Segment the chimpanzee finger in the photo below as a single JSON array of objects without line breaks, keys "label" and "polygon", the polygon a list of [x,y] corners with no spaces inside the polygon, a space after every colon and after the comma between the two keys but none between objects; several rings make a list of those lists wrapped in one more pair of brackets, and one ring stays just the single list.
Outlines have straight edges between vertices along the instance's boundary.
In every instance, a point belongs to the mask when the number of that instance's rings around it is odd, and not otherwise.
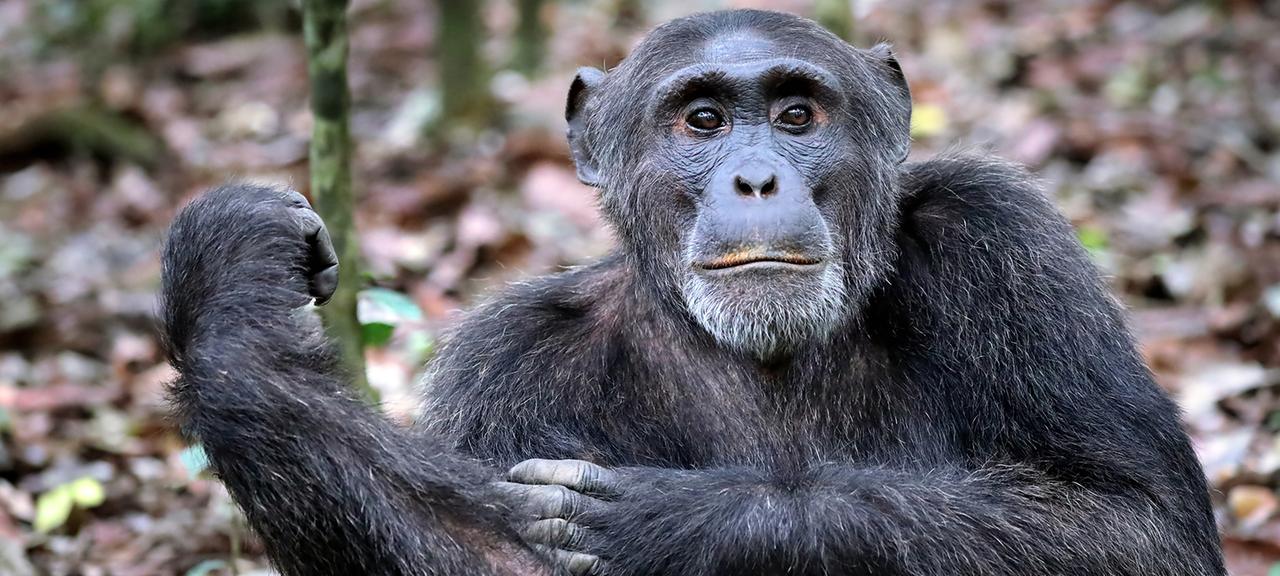
[{"label": "chimpanzee finger", "polygon": [[608,469],[589,462],[578,460],[561,460],[529,459],[515,465],[507,474],[507,480],[528,484],[560,485],[588,495],[609,498],[618,497],[620,489],[617,474]]},{"label": "chimpanzee finger", "polygon": [[281,194],[281,198],[292,207],[297,208],[304,208],[310,210],[312,207],[308,199],[301,193],[292,189],[286,189]]},{"label": "chimpanzee finger", "polygon": [[536,545],[533,548],[540,550],[556,563],[564,568],[573,576],[605,576],[607,572],[607,565],[597,556],[576,552],[572,552]]},{"label": "chimpanzee finger", "polygon": [[527,542],[545,545],[564,550],[582,552],[592,552],[590,529],[561,518],[550,518],[529,523],[520,533]]},{"label": "chimpanzee finger", "polygon": [[323,221],[301,194],[291,190],[285,198],[296,209],[295,214],[310,248],[308,267],[309,294],[316,299],[316,305],[323,305],[330,299],[336,290],[338,282],[338,259],[329,233]]},{"label": "chimpanzee finger", "polygon": [[310,293],[315,299],[315,305],[321,306],[327,303],[336,291],[339,277],[338,271],[339,269],[338,264],[334,264],[329,267],[313,274],[310,280]]},{"label": "chimpanzee finger", "polygon": [[557,518],[572,520],[588,512],[598,511],[603,504],[599,501],[559,485],[535,485],[506,482],[495,482],[492,486],[504,495],[509,504],[528,517],[540,519]]}]

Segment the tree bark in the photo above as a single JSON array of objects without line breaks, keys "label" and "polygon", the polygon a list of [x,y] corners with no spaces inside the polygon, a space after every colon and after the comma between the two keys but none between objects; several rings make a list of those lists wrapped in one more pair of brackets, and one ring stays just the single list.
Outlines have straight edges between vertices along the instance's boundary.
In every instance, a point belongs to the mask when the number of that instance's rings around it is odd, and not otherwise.
[{"label": "tree bark", "polygon": [[519,20],[516,32],[515,53],[512,61],[513,67],[528,77],[535,75],[541,67],[545,57],[547,32],[542,17],[543,8],[546,4],[545,0],[518,0]]},{"label": "tree bark", "polygon": [[436,51],[438,57],[442,98],[442,113],[440,126],[446,133],[464,129],[477,131],[489,125],[492,103],[488,87],[489,72],[481,53],[481,45],[485,34],[481,11],[484,3],[480,1],[462,0],[439,0],[437,4],[439,11],[437,21],[438,30]]},{"label": "tree bark", "polygon": [[317,211],[326,223],[340,262],[338,290],[322,311],[329,334],[339,342],[344,360],[359,388],[372,395],[365,376],[361,329],[355,312],[360,281],[358,242],[354,226],[354,198],[351,173],[351,145],[348,123],[349,99],[346,65],[348,50],[346,23],[347,0],[303,0],[304,35],[307,52],[313,122],[310,156],[311,193]]},{"label": "tree bark", "polygon": [[853,42],[855,29],[853,10],[850,0],[816,0],[814,7],[815,19],[830,31],[848,42]]}]

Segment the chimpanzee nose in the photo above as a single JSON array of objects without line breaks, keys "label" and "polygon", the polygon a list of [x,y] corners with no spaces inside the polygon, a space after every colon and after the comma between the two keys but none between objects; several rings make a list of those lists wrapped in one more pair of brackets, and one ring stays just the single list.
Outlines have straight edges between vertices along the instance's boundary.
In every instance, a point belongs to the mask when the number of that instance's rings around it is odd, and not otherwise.
[{"label": "chimpanzee nose", "polygon": [[771,168],[764,166],[755,166],[751,167],[745,167],[739,171],[734,180],[736,191],[743,196],[749,196],[766,197],[774,195],[777,191],[776,177],[774,172]]}]

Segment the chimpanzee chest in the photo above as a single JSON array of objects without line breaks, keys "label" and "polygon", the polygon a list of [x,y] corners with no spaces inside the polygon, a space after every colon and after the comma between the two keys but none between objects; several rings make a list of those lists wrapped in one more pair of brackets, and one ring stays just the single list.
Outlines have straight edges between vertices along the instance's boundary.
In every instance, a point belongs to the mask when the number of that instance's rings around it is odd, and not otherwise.
[{"label": "chimpanzee chest", "polygon": [[964,435],[957,433],[954,421],[935,405],[937,399],[921,394],[901,394],[903,382],[887,385],[880,375],[873,377],[865,362],[847,359],[839,364],[828,364],[825,370],[802,370],[780,373],[734,367],[709,372],[699,381],[663,382],[661,369],[650,373],[664,397],[623,398],[610,417],[610,429],[602,438],[609,447],[606,458],[616,465],[652,465],[694,468],[775,462],[839,462],[888,465],[897,463],[928,464],[960,458],[964,452],[955,442]]}]

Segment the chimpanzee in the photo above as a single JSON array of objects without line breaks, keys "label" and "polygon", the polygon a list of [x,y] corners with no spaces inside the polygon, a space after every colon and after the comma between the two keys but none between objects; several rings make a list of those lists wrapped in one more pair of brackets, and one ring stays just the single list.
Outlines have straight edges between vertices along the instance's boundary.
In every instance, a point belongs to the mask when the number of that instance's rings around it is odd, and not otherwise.
[{"label": "chimpanzee", "polygon": [[227,185],[198,198],[176,219],[164,252],[163,317],[167,348],[181,376],[171,390],[182,427],[203,445],[279,569],[288,574],[530,574],[1221,575],[1224,571],[1205,481],[1173,405],[1154,384],[1117,306],[1065,221],[1026,172],[988,157],[954,155],[908,164],[910,99],[906,81],[888,46],[858,49],[800,17],[761,11],[730,11],[688,16],[657,28],[613,71],[581,69],[568,92],[568,135],[579,178],[598,190],[620,246],[600,262],[516,286],[466,317],[429,367],[422,415],[413,426],[395,426],[352,391],[308,304],[332,294],[337,263],[322,223],[297,192],[245,185]]}]

